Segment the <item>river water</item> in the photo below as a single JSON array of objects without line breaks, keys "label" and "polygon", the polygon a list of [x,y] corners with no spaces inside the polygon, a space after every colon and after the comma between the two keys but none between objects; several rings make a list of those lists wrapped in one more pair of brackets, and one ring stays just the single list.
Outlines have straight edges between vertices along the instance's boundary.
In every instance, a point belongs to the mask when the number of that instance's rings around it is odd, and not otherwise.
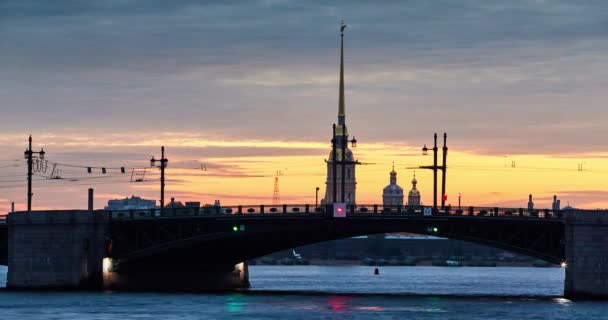
[{"label": "river water", "polygon": [[[381,267],[379,276],[373,276],[373,267],[285,266],[250,266],[251,289],[243,292],[218,294],[85,292],[20,292],[0,291],[0,319],[77,319],[81,320],[96,319],[241,319],[483,319],[608,319],[608,303],[570,301],[562,298],[564,270],[556,268],[395,267]],[[0,268],[0,286],[6,280],[6,268]]]}]

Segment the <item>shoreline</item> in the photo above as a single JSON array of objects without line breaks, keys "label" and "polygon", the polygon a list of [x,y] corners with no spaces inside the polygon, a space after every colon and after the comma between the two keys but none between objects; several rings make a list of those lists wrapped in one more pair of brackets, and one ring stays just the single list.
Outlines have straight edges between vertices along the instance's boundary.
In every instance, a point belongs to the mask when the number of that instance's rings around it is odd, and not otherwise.
[{"label": "shoreline", "polygon": [[[366,264],[359,260],[333,260],[311,259],[304,265],[317,266],[361,266],[376,267],[397,266],[401,267],[424,266],[438,266],[433,264],[433,260],[424,260],[418,261],[412,265],[392,265],[388,264],[380,265],[372,265]],[[494,265],[474,265],[480,263],[480,261],[467,260],[463,261],[459,261],[462,265],[454,267],[533,267],[542,268],[561,267],[557,265],[550,264],[539,266],[531,262],[518,262],[512,261],[508,262],[504,261],[481,261],[485,263],[496,264]],[[278,260],[276,264],[262,263],[258,259],[255,264],[249,264],[253,266],[257,265],[264,266],[293,266],[290,264],[281,264]]]}]

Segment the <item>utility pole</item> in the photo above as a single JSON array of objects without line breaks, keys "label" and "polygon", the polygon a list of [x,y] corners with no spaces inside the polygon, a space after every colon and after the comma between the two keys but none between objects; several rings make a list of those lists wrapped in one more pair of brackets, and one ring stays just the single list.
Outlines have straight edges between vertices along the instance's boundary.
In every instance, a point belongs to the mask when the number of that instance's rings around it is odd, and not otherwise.
[{"label": "utility pole", "polygon": [[24,152],[24,156],[27,161],[27,179],[28,183],[27,200],[27,211],[31,213],[31,206],[33,193],[32,192],[32,188],[33,164],[34,154],[38,154],[40,160],[44,160],[45,153],[42,147],[40,152],[36,152],[32,151],[32,137],[30,134],[29,139],[28,149]]},{"label": "utility pole", "polygon": [[448,150],[446,142],[447,142],[447,135],[444,131],[443,140],[443,146],[442,150],[443,162],[441,167],[442,173],[442,195],[441,206],[442,210],[445,209],[445,201],[447,196],[446,191],[446,179],[447,165],[446,167],[447,152]]},{"label": "utility pole", "polygon": [[437,143],[437,133],[435,133],[434,136],[434,145],[433,149],[434,157],[433,171],[434,175],[434,209],[437,210],[437,150],[438,152]]},{"label": "utility pole", "polygon": [[167,159],[165,159],[164,150],[164,146],[162,146],[161,149],[161,169],[160,167],[161,173],[161,213],[164,208],[164,200],[165,182],[165,173],[166,163]]},{"label": "utility pole", "polygon": [[[157,160],[153,156],[150,161],[151,165],[151,167],[160,167],[161,174],[160,183],[160,189],[161,187],[160,196],[160,203],[161,215],[164,209],[164,200],[165,178],[165,169],[168,163],[168,159],[165,158],[165,152],[164,154],[165,149],[163,145],[161,148],[161,159]],[[160,165],[156,166],[156,161],[160,161]]]},{"label": "utility pole", "polygon": [[273,205],[277,205],[280,203],[279,184],[279,172],[278,169],[274,180],[274,186],[273,199],[272,201]]},{"label": "utility pole", "polygon": [[32,137],[30,134],[29,138],[29,142],[28,149],[26,152],[27,160],[27,178],[28,184],[27,189],[28,187],[27,194],[27,211],[31,213],[31,205],[33,193],[32,192],[32,172],[33,162],[32,141]]},{"label": "utility pole", "polygon": [[459,191],[458,196],[458,209],[461,209],[461,194]]}]

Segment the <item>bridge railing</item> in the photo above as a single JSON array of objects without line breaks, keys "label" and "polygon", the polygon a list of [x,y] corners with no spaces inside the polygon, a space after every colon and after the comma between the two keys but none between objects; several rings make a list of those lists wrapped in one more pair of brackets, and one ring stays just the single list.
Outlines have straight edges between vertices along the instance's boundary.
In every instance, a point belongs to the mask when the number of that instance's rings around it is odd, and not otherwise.
[{"label": "bridge railing", "polygon": [[351,215],[364,214],[406,215],[453,216],[497,217],[510,217],[547,218],[563,218],[565,213],[561,210],[554,211],[549,209],[535,209],[531,210],[520,208],[481,207],[463,207],[457,208],[451,207],[447,207],[443,209],[439,208],[435,211],[432,207],[414,206],[394,206],[372,205],[359,205],[355,206],[349,206],[346,213]]},{"label": "bridge railing", "polygon": [[[162,218],[212,216],[243,215],[261,216],[266,215],[317,216],[331,216],[333,212],[332,205],[285,204],[281,205],[249,205],[225,206],[183,207],[179,208],[151,209],[115,210],[110,212],[111,219],[119,220],[158,219]],[[483,217],[516,217],[540,219],[559,219],[565,216],[561,210],[555,211],[547,209],[531,210],[520,208],[476,207],[462,207],[458,208],[450,207],[435,210],[431,207],[421,206],[394,206],[372,205],[348,205],[346,215],[351,217],[375,215],[386,216],[460,216]]]}]

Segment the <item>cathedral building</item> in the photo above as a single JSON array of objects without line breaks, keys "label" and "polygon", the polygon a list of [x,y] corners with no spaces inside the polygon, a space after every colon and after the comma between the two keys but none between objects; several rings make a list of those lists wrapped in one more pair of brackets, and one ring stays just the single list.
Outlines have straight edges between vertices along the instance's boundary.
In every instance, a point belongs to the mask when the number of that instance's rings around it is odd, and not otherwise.
[{"label": "cathedral building", "polygon": [[[344,160],[346,164],[344,172],[339,162],[336,166],[336,172],[333,172],[334,162],[334,152],[330,150],[330,157],[326,160],[327,166],[327,173],[325,197],[321,201],[322,204],[330,204],[334,203],[334,175],[336,175],[337,184],[335,202],[341,202],[343,193],[346,204],[356,204],[356,185],[355,166],[357,162],[354,157],[352,152],[348,146],[348,134],[345,117],[344,77],[344,30],[347,25],[341,24],[341,31],[340,65],[338,123],[336,127],[336,141],[335,145],[337,162]],[[342,179],[344,179],[344,190],[342,190]],[[344,158],[341,152],[344,148]],[[343,171],[344,177],[341,176]]]},{"label": "cathedral building", "polygon": [[383,190],[383,206],[386,207],[398,206],[402,206],[404,198],[403,190],[396,182],[396,177],[397,173],[394,169],[394,164],[393,168],[390,174],[390,183]]}]

